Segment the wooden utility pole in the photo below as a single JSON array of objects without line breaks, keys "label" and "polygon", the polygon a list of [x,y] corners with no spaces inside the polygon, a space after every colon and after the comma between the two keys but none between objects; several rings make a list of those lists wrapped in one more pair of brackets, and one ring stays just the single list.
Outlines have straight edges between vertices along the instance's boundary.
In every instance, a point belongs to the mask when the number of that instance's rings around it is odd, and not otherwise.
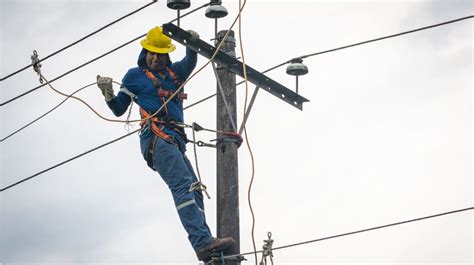
[{"label": "wooden utility pole", "polygon": [[[246,78],[255,85],[296,108],[302,110],[304,101],[308,103],[307,99],[298,94],[251,67],[246,65],[246,76],[243,71],[243,63],[235,58],[235,39],[232,30],[224,41],[220,51],[216,53],[214,47],[200,39],[195,39],[191,34],[171,23],[163,24],[163,33],[174,40],[197,52],[203,56],[222,66],[215,69],[217,80],[217,130],[224,132],[237,132],[236,105],[236,81],[235,74]],[[217,154],[217,234],[218,238],[227,237],[233,237],[237,244],[223,252],[225,256],[238,256],[234,259],[228,258],[224,263],[232,265],[239,265],[243,257],[238,255],[240,251],[239,193],[238,176],[238,146],[236,139],[218,133]],[[290,70],[290,74],[298,76],[307,72],[306,66],[302,65],[300,58]],[[226,31],[217,32],[216,40],[217,46],[225,35]],[[259,89],[256,89],[252,98],[253,102]],[[245,116],[249,114],[250,106]]]},{"label": "wooden utility pole", "polygon": [[[238,146],[235,142],[229,141],[225,138],[217,143],[217,151],[217,237],[233,237],[236,243],[233,247],[224,252],[225,255],[232,255],[240,253],[240,233],[239,210],[239,195],[238,172]],[[236,81],[235,74],[222,67],[218,66],[216,71],[218,80],[217,89],[217,131],[234,132],[235,124],[237,124],[236,113]],[[235,57],[235,45],[234,32],[231,31],[222,46],[221,51]],[[226,31],[220,31],[216,37],[216,46],[224,38]],[[239,265],[241,261],[233,260],[226,260],[226,265]],[[218,134],[218,138],[224,137],[224,135]]]}]

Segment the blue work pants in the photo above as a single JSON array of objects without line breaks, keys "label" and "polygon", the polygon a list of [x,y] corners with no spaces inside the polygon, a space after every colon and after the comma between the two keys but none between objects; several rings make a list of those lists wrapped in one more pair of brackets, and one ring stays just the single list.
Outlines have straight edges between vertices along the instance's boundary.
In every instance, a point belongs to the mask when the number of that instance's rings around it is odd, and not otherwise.
[{"label": "blue work pants", "polygon": [[[155,143],[153,157],[154,166],[171,191],[178,214],[182,224],[188,234],[188,238],[192,246],[195,250],[199,250],[212,240],[212,235],[205,219],[203,196],[202,190],[189,191],[191,184],[198,181],[191,164],[185,154],[185,148],[183,143],[180,149],[177,144],[171,143],[158,137]],[[141,145],[142,153],[145,155],[152,137],[146,137],[146,135],[141,135]]]}]

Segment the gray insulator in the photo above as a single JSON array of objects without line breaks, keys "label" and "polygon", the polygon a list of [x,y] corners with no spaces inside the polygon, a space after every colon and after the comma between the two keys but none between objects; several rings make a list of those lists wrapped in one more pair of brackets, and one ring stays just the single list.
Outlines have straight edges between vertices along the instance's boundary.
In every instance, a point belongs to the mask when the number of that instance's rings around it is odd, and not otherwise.
[{"label": "gray insulator", "polygon": [[186,9],[186,8],[190,7],[190,0],[167,0],[167,4],[168,8],[178,10]]},{"label": "gray insulator", "polygon": [[209,18],[221,18],[227,16],[228,12],[227,9],[223,6],[219,4],[214,4],[216,5],[211,5],[207,8],[205,12],[205,16]]},{"label": "gray insulator", "polygon": [[293,59],[286,69],[286,73],[290,75],[298,76],[300,75],[304,75],[308,73],[308,67],[301,62],[303,62],[302,59],[298,58],[294,59]]}]

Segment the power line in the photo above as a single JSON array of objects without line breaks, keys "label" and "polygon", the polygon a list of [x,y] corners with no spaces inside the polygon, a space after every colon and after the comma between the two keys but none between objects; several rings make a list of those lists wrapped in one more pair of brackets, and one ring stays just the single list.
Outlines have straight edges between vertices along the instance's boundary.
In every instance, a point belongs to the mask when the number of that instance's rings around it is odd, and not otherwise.
[{"label": "power line", "polygon": [[[458,22],[469,19],[474,18],[474,16],[470,15],[472,16],[468,16],[452,20],[436,24],[415,29],[394,34],[381,37],[360,42],[339,47],[331,49],[313,53],[296,57],[294,59],[299,58],[303,59],[327,53],[333,52],[366,44],[387,39],[397,37],[408,34],[429,29],[449,24]],[[286,61],[270,68],[262,72],[263,74],[276,69],[291,62],[293,59],[287,61]],[[191,104],[184,109],[190,108],[198,104],[202,103],[217,95],[213,94],[202,99],[197,102]],[[243,81],[236,84],[239,85],[245,82]]]},{"label": "power line", "polygon": [[208,100],[209,99],[217,95],[215,94],[213,94],[209,96],[198,101],[187,106],[182,109],[185,110],[201,103]]},{"label": "power line", "polygon": [[[147,34],[143,34],[143,35],[137,37],[113,49],[108,52],[97,57],[74,68],[50,80],[49,82],[53,82],[77,70],[107,55],[112,53],[141,38],[145,36]],[[44,83],[40,85],[23,93],[19,95],[0,104],[0,106],[1,106],[5,105],[22,97],[38,89],[47,85],[47,83]]]},{"label": "power line", "polygon": [[[324,51],[313,53],[299,57],[297,57],[303,59],[322,54],[336,51],[349,48],[374,42],[387,39],[396,37],[412,33],[429,29],[454,23],[469,19],[474,18],[473,14],[472,16],[468,16],[448,21],[432,25],[403,32],[391,35],[381,37],[361,42],[336,48]],[[290,61],[285,62],[289,64]],[[280,65],[276,67],[280,67],[282,65]]]},{"label": "power line", "polygon": [[140,129],[136,130],[122,136],[98,146],[80,154],[66,160],[48,168],[37,173],[31,176],[21,180],[4,188],[0,189],[0,193],[15,186],[26,181],[34,178],[44,173],[62,165],[74,160],[85,155],[102,148],[108,145],[118,141],[140,131]]},{"label": "power line", "polygon": [[[416,222],[428,219],[435,218],[443,216],[462,212],[472,210],[474,209],[474,207],[468,207],[470,208],[465,208],[441,213],[412,219],[375,227],[349,232],[331,236],[316,239],[287,245],[282,246],[278,247],[272,248],[272,250],[277,250],[282,249],[299,246],[303,245],[336,238],[357,234],[371,231],[385,228],[414,222]],[[253,254],[257,253],[261,253],[263,251],[259,251],[255,252],[250,252],[239,254],[234,255],[224,256],[225,259]]]},{"label": "power line", "polygon": [[48,111],[32,121],[22,127],[11,133],[7,136],[1,139],[0,138],[0,142],[2,142],[14,135],[33,124],[41,119],[56,109],[60,106],[71,97],[75,94],[86,88],[95,84],[97,83],[95,81],[94,83],[87,85],[78,89],[71,94],[67,96],[67,97],[54,107]]},{"label": "power line", "polygon": [[[113,49],[97,57],[78,66],[50,80],[50,82],[53,82],[79,69],[87,65],[120,49],[139,39],[144,37],[147,34],[143,34],[139,36]],[[1,103],[0,106],[3,106],[16,100],[46,85],[46,83],[44,83],[21,94],[4,102]],[[180,18],[182,18],[203,8],[209,5],[209,3],[207,3],[186,13],[180,16]],[[169,23],[174,23],[177,19],[178,18],[175,19],[170,21]]]},{"label": "power line", "polygon": [[[44,61],[53,56],[73,46],[94,35],[99,32],[120,21],[136,13],[157,2],[157,0],[153,0],[153,1],[127,14],[102,27],[95,31],[70,44],[48,55],[39,61],[40,62]],[[6,76],[1,78],[0,81],[2,81],[19,73],[23,71],[32,66],[32,64],[30,64]]]}]

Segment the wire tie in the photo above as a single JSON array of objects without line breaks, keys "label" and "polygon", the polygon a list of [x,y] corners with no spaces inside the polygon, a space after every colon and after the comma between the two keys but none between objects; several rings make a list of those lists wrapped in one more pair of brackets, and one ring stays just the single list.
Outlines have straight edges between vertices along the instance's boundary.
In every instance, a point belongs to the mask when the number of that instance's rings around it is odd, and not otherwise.
[{"label": "wire tie", "polygon": [[268,239],[263,241],[266,243],[263,246],[262,259],[260,263],[260,265],[266,265],[267,263],[267,257],[269,257],[272,261],[273,255],[272,250],[272,246],[274,241],[275,240],[271,239],[272,233],[270,232],[267,233]]},{"label": "wire tie", "polygon": [[41,72],[41,65],[39,60],[37,51],[35,49],[33,52],[33,55],[31,56],[32,64],[34,70],[39,76],[39,81],[42,85],[43,84],[43,80]]}]

